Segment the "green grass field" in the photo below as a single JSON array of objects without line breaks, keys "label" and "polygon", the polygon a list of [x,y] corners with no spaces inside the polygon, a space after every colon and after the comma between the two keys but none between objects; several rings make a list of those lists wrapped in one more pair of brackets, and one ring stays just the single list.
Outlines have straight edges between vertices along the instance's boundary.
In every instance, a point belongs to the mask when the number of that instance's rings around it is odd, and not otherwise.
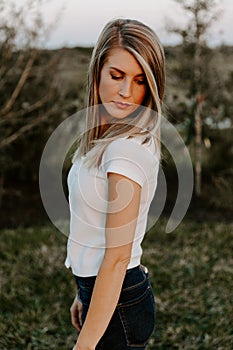
[{"label": "green grass field", "polygon": [[[196,223],[185,220],[173,233],[165,234],[165,220],[161,219],[148,233],[144,242],[144,253],[142,262],[148,266],[156,297],[157,311],[157,318],[156,327],[148,349],[213,349],[224,350],[233,349],[233,299],[232,295],[233,285],[233,242],[232,237],[233,225],[221,223]],[[64,263],[66,252],[66,237],[49,225],[45,227],[7,229],[0,231],[0,281],[1,285],[0,350],[51,350],[71,350],[77,335],[70,322],[69,308],[75,294],[75,285],[71,272],[65,268]]]}]

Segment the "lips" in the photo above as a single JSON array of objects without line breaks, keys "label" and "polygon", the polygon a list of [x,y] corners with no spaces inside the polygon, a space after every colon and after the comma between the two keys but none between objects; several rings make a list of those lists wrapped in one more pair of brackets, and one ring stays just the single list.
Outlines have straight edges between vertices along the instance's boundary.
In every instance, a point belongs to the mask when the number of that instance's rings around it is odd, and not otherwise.
[{"label": "lips", "polygon": [[122,109],[126,109],[132,106],[131,105],[130,103],[129,103],[117,101],[113,101],[117,108]]}]

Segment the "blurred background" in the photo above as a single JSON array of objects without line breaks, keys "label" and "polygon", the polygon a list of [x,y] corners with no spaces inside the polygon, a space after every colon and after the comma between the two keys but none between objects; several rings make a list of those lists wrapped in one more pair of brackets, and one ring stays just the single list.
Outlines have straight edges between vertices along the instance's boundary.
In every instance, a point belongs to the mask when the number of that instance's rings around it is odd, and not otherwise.
[{"label": "blurred background", "polygon": [[[92,50],[100,31],[108,20],[119,16],[138,19],[152,27],[164,45],[167,65],[167,80],[163,114],[177,128],[189,150],[192,160],[195,177],[195,185],[191,204],[183,221],[176,231],[169,235],[164,234],[164,226],[175,203],[177,192],[177,179],[176,168],[172,158],[165,148],[162,166],[165,174],[168,189],[166,203],[160,220],[148,233],[144,259],[158,283],[157,298],[159,320],[149,349],[232,349],[232,311],[232,299],[231,295],[233,264],[232,256],[233,158],[232,130],[233,116],[232,90],[233,82],[233,1],[196,0],[132,1],[119,1],[112,4],[104,0],[90,1],[0,0],[0,222],[1,298],[2,312],[0,318],[0,349],[70,349],[76,336],[69,322],[68,303],[72,298],[73,287],[71,276],[64,268],[66,238],[58,233],[51,224],[43,207],[39,190],[39,168],[42,152],[49,137],[59,124],[73,114],[85,107],[87,70]],[[66,178],[70,163],[69,158],[64,165],[64,187],[66,192]],[[194,307],[192,290],[196,293],[197,302]],[[184,311],[181,306],[186,303],[188,310]],[[213,319],[217,314],[218,322],[214,324]]]},{"label": "blurred background", "polygon": [[[1,2],[1,76],[0,87],[1,91],[0,118],[0,183],[1,227],[12,227],[19,224],[30,225],[47,219],[41,204],[38,188],[38,168],[43,149],[50,134],[66,118],[85,107],[86,75],[92,48],[102,27],[109,19],[119,16],[136,18],[151,26],[156,32],[164,45],[167,63],[167,79],[164,114],[177,128],[190,151],[196,173],[195,192],[189,213],[194,209],[194,215],[200,217],[211,215],[231,218],[233,192],[232,185],[232,96],[233,69],[232,64],[232,24],[229,20],[233,11],[233,1],[220,2],[203,1],[196,18],[195,9],[188,6],[190,2],[168,0],[156,5],[150,0],[143,7],[138,1],[134,3],[121,1],[111,7],[103,0],[96,6],[95,11],[91,10],[91,2],[87,1],[83,4],[76,1],[21,1]],[[169,188],[165,210],[172,207],[176,194],[175,168],[164,149],[166,161],[164,167]]]}]

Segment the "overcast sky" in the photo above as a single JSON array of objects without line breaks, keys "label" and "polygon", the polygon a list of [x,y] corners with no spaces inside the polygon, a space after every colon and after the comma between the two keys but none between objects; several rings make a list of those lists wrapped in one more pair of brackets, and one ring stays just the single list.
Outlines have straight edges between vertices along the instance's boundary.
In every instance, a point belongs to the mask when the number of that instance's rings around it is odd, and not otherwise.
[{"label": "overcast sky", "polygon": [[[51,23],[59,9],[63,8],[61,17],[56,28],[52,33],[46,45],[51,48],[56,48],[64,46],[91,46],[95,43],[99,33],[106,22],[119,16],[137,19],[142,21],[152,27],[156,32],[163,44],[176,44],[179,40],[177,36],[167,33],[165,28],[167,23],[172,21],[179,24],[184,23],[185,19],[183,13],[178,5],[172,0],[112,0],[53,0],[49,0],[44,8],[44,13],[47,21]],[[223,0],[218,2],[220,7],[223,11],[218,21],[212,27],[209,37],[209,41],[211,45],[223,43],[233,45],[233,0]]]}]

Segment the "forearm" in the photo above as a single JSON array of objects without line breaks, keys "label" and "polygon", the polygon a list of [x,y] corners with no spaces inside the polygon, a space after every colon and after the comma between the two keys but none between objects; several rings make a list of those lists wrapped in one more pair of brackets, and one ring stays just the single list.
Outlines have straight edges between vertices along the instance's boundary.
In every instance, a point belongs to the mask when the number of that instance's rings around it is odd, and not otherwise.
[{"label": "forearm", "polygon": [[107,328],[118,302],[127,268],[130,261],[136,226],[140,204],[141,187],[137,183],[130,180],[121,175],[113,173],[109,173],[108,190],[108,204],[106,220],[106,228],[105,232],[106,242],[105,254],[96,279],[88,312],[77,342],[77,349],[93,350],[96,346]]},{"label": "forearm", "polygon": [[129,261],[121,261],[115,262],[104,259],[97,276],[89,308],[85,322],[81,331],[79,337],[78,341],[86,343],[86,341],[94,348],[104,333],[110,321],[117,304],[120,294],[123,282],[128,264]]}]

